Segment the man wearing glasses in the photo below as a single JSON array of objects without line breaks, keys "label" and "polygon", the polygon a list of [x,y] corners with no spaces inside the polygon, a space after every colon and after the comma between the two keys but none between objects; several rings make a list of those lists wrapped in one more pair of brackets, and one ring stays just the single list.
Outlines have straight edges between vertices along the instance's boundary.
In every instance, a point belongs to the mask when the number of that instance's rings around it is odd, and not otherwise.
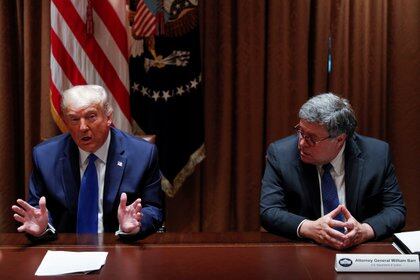
[{"label": "man wearing glasses", "polygon": [[308,100],[299,111],[300,122],[295,126],[296,134],[272,143],[268,148],[265,172],[263,176],[260,203],[260,216],[263,227],[271,232],[291,238],[305,238],[338,249],[344,249],[372,239],[380,239],[390,235],[404,226],[406,210],[391,160],[389,146],[385,142],[354,133],[357,122],[353,111],[348,101],[331,93],[318,95]]}]

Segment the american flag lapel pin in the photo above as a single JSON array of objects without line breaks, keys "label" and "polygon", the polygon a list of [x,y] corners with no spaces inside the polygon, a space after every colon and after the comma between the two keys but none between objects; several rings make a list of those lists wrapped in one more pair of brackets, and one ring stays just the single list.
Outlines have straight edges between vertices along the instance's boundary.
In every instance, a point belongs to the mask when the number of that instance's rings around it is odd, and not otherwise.
[{"label": "american flag lapel pin", "polygon": [[120,168],[121,167],[123,166],[123,163],[120,161],[118,161],[117,164]]}]

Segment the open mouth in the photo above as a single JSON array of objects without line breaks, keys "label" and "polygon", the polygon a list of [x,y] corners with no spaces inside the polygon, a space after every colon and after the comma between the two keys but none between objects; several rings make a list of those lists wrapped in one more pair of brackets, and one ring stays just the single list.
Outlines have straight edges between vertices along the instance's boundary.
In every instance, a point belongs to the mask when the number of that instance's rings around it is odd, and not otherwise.
[{"label": "open mouth", "polygon": [[85,136],[81,138],[81,141],[84,142],[88,142],[93,138],[89,136]]}]

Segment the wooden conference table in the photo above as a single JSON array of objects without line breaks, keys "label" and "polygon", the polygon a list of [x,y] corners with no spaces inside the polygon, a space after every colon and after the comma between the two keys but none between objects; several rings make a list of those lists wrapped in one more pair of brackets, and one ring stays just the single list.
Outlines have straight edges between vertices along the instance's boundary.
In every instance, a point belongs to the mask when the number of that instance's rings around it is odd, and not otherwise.
[{"label": "wooden conference table", "polygon": [[[47,243],[34,245],[29,242],[23,234],[9,233],[0,234],[0,279],[32,279],[36,278],[63,279],[220,279],[380,279],[420,279],[420,273],[336,273],[334,269],[334,262],[337,251],[310,243],[298,243],[264,232],[231,232],[227,233],[167,233],[155,234],[143,240],[130,244],[121,242],[111,234],[77,237],[73,234],[60,234],[57,240]],[[35,277],[34,273],[48,250],[89,251],[105,251],[109,253],[105,265],[100,271],[85,275],[72,275],[48,277]],[[397,253],[390,241],[381,243],[371,242],[346,251],[350,253]]]}]

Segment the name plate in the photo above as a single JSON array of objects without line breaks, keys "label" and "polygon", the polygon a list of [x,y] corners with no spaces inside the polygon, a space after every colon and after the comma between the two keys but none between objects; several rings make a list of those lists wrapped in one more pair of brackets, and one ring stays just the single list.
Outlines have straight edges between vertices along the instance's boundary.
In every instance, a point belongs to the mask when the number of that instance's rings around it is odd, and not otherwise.
[{"label": "name plate", "polygon": [[392,254],[336,254],[335,267],[336,272],[420,272],[419,255],[415,254],[410,255]]}]

